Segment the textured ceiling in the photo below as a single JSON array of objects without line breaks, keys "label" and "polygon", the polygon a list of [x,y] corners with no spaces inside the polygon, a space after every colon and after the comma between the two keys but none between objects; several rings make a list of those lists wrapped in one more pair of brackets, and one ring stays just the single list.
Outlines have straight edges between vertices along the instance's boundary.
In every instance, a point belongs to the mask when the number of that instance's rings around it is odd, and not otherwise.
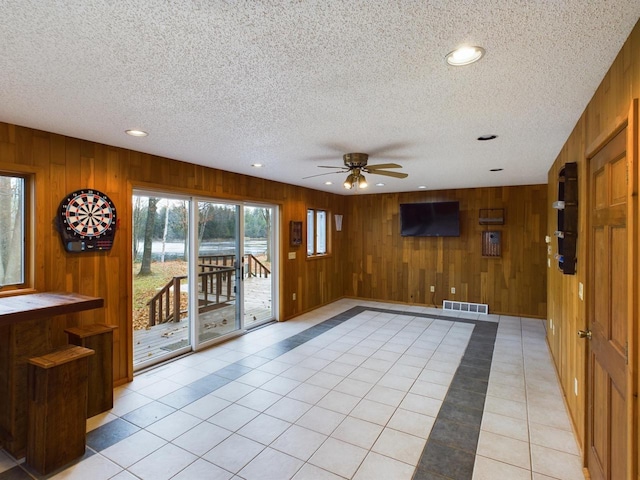
[{"label": "textured ceiling", "polygon": [[[304,179],[308,175],[332,172],[317,165],[342,165],[342,153],[357,151],[371,153],[369,164],[397,162],[409,176],[406,180],[371,175],[368,182],[384,181],[385,187],[372,186],[360,193],[411,191],[422,185],[430,189],[546,183],[548,169],[640,16],[639,0],[535,0],[327,1],[85,0],[0,0],[0,120],[227,170],[342,194],[354,194],[342,188],[343,173]],[[487,55],[477,64],[457,68],[446,65],[444,55],[460,45],[481,45]],[[131,127],[149,131],[147,138],[132,138],[123,133]],[[477,136],[496,133],[497,140],[479,143]],[[256,161],[266,165],[260,170],[250,167]]]}]

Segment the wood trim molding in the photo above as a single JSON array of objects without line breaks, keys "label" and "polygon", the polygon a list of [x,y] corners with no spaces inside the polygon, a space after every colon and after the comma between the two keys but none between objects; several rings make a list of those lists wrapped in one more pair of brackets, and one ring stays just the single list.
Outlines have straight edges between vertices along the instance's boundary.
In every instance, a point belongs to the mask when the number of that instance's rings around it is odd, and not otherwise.
[{"label": "wood trim molding", "polygon": [[635,478],[639,474],[640,440],[640,417],[638,403],[638,390],[640,383],[640,358],[638,352],[638,345],[640,341],[640,310],[639,306],[640,284],[638,277],[640,273],[639,236],[638,177],[640,130],[640,110],[639,101],[636,97],[632,102],[629,110],[627,136],[628,194],[628,215],[627,219],[629,276],[628,291],[628,316],[629,320],[628,343],[628,396],[627,415],[631,428],[628,429],[628,457],[627,478]]},{"label": "wood trim molding", "polygon": [[611,130],[603,132],[594,139],[585,149],[585,158],[588,160],[594,156],[618,134],[628,125],[629,117],[616,117],[615,121],[615,125]]}]

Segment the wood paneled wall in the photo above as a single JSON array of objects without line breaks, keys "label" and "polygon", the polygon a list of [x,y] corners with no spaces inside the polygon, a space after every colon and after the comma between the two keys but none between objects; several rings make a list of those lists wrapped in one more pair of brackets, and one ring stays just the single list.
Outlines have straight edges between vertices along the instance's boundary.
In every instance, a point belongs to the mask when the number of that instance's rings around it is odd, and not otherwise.
[{"label": "wood paneled wall", "polygon": [[[549,172],[548,194],[551,200],[557,195],[557,175],[565,162],[577,162],[579,178],[579,215],[577,265],[577,275],[563,275],[555,268],[548,269],[548,339],[576,432],[584,450],[586,409],[586,356],[587,342],[577,339],[576,332],[587,327],[586,304],[579,297],[579,284],[583,283],[585,296],[589,290],[586,267],[587,253],[585,242],[587,235],[587,168],[586,155],[604,141],[627,117],[632,100],[640,97],[640,22],[634,29],[592,98]],[[552,236],[556,226],[556,212],[549,209],[547,234]],[[640,456],[637,446],[640,441],[640,424],[637,418],[637,393],[636,389],[636,418],[634,428],[636,443],[636,458]],[[630,366],[637,376],[640,369],[637,349],[632,352]],[[632,320],[635,326],[635,346],[640,343],[638,320],[640,312],[635,311]],[[578,383],[578,395],[574,391],[574,378]],[[636,238],[633,248],[637,249],[640,239]],[[636,387],[640,377],[636,377]]]},{"label": "wood paneled wall", "polygon": [[[545,240],[548,202],[546,185],[485,188],[375,195],[365,195],[350,197],[348,212],[344,220],[347,230],[349,250],[347,257],[345,286],[347,295],[389,301],[442,306],[442,300],[446,299],[488,304],[491,312],[544,318],[546,314],[546,249]],[[416,237],[401,237],[400,232],[399,203],[410,203],[455,200],[460,201],[461,236],[436,238]],[[481,233],[486,230],[498,230],[502,232],[502,255],[498,258],[482,257]],[[505,225],[486,226],[479,225],[479,210],[484,208],[505,209]],[[429,291],[432,285],[436,288],[435,295]],[[455,294],[450,293],[453,286],[456,290]]]},{"label": "wood paneled wall", "polygon": [[[114,376],[117,384],[132,378],[131,285],[131,197],[133,188],[139,187],[219,198],[273,203],[279,206],[281,218],[280,283],[280,318],[284,320],[345,296],[422,304],[440,303],[445,298],[489,304],[491,311],[537,317],[546,316],[543,233],[546,223],[547,188],[539,186],[492,188],[384,195],[340,196],[204,167],[18,126],[0,123],[0,170],[29,171],[35,175],[36,233],[35,288],[40,291],[72,291],[105,298],[104,310],[55,319],[52,334],[59,345],[67,342],[62,328],[100,322],[119,326],[115,333]],[[81,188],[94,188],[108,194],[118,209],[120,224],[112,251],[70,255],[64,251],[53,223],[61,199],[70,192]],[[402,238],[399,233],[398,203],[432,200],[457,200],[461,202],[462,236],[458,238]],[[289,247],[289,221],[305,221],[307,207],[326,209],[335,214],[344,214],[343,230],[337,233],[332,227],[331,254],[325,258],[307,260],[305,246]],[[495,228],[502,231],[503,253],[501,258],[482,258],[480,236],[485,227],[478,225],[479,208],[506,208],[506,224]],[[436,285],[435,297],[428,290],[429,285]],[[452,287],[456,288],[456,295],[444,294]],[[296,252],[296,259],[288,259],[291,252]]]},{"label": "wood paneled wall", "polygon": [[[40,291],[71,291],[105,298],[105,309],[54,319],[53,326],[54,345],[67,343],[62,328],[99,322],[119,326],[115,332],[114,379],[119,384],[132,378],[131,278],[131,198],[133,188],[140,187],[224,199],[268,202],[279,206],[281,223],[280,284],[280,319],[287,319],[343,296],[343,249],[341,236],[334,233],[332,254],[322,259],[306,260],[305,246],[289,247],[289,221],[305,221],[307,207],[323,208],[335,213],[344,213],[346,197],[222,171],[132,151],[4,123],[0,123],[0,170],[32,173],[36,178],[35,199],[36,214],[35,273],[35,288]],[[73,254],[65,252],[53,223],[60,201],[73,190],[92,188],[105,192],[115,203],[120,221],[113,248],[108,252]],[[296,258],[290,261],[287,254],[296,251]],[[297,301],[291,300],[295,292]]]}]

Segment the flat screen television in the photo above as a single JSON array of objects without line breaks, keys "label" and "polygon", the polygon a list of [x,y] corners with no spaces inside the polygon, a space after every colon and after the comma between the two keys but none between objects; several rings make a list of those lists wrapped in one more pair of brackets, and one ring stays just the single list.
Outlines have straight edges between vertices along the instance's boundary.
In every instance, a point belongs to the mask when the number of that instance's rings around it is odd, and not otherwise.
[{"label": "flat screen television", "polygon": [[400,212],[401,236],[437,237],[460,237],[459,207],[459,202],[455,201],[441,202],[419,203],[400,204]]}]

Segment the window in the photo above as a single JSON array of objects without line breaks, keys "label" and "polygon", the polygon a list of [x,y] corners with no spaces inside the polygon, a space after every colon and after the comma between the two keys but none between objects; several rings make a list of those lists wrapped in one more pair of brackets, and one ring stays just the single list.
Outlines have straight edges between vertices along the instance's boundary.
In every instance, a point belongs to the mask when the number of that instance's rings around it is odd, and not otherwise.
[{"label": "window", "polygon": [[8,174],[0,174],[0,225],[3,225],[0,229],[0,288],[8,286],[23,286],[26,281],[26,263],[25,252],[26,248],[25,214],[26,182],[24,177]]},{"label": "window", "polygon": [[307,214],[307,256],[325,255],[328,254],[328,219],[329,215],[327,211],[316,209],[308,209]]}]

